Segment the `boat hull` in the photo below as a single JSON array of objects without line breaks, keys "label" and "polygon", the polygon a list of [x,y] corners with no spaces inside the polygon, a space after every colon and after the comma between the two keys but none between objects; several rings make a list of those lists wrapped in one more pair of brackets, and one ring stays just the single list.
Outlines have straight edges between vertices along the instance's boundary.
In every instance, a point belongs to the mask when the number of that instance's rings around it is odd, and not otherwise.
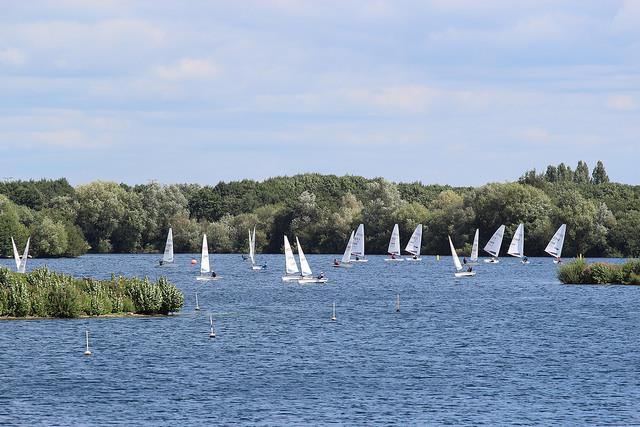
[{"label": "boat hull", "polygon": [[264,266],[258,266],[254,265],[253,267],[252,265],[252,270],[257,271],[266,269],[266,267]]},{"label": "boat hull", "polygon": [[282,276],[282,281],[285,282],[293,281],[297,281],[301,279],[301,276],[299,275],[295,275],[297,276]]},{"label": "boat hull", "polygon": [[368,262],[368,259],[361,259],[357,260],[353,259],[350,261],[353,263],[364,263]]},{"label": "boat hull", "polygon": [[337,268],[351,268],[352,266],[352,264],[350,263],[342,263],[338,264],[332,264],[332,267]]},{"label": "boat hull", "polygon": [[302,278],[304,279],[299,279],[298,282],[300,284],[323,284],[327,282],[329,280],[326,278],[319,279],[317,278]]},{"label": "boat hull", "polygon": [[476,275],[476,272],[459,272],[454,274],[456,278],[468,277],[472,277]]},{"label": "boat hull", "polygon": [[403,258],[387,258],[383,260],[387,262],[403,262],[406,260]]},{"label": "boat hull", "polygon": [[485,259],[484,262],[486,263],[490,263],[495,264],[499,263],[499,260],[495,259]]},{"label": "boat hull", "polygon": [[210,277],[212,276],[197,276],[196,279],[198,281],[216,281],[222,278],[222,276]]},{"label": "boat hull", "polygon": [[410,257],[406,257],[405,260],[408,261],[422,261],[422,258],[416,258]]}]

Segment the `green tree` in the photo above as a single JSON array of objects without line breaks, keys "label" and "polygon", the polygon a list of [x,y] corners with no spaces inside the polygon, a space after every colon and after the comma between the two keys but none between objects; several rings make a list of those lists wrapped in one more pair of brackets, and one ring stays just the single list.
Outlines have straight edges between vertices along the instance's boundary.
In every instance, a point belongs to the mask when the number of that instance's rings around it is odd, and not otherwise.
[{"label": "green tree", "polygon": [[597,163],[595,168],[593,169],[591,182],[596,185],[600,184],[609,183],[609,178],[606,172],[603,162],[599,160]]},{"label": "green tree", "polygon": [[575,183],[582,184],[586,184],[590,182],[590,174],[589,169],[587,165],[584,161],[579,161],[575,170],[573,180]]}]

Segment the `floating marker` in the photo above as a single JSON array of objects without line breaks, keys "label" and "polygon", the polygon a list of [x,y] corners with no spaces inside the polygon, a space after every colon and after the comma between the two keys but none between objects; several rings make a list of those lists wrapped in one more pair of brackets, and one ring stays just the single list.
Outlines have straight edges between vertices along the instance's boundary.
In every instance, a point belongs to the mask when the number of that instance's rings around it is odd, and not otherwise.
[{"label": "floating marker", "polygon": [[396,310],[394,311],[399,312],[400,312],[400,299],[399,294],[397,294],[396,303]]},{"label": "floating marker", "polygon": [[200,309],[198,301],[198,295],[196,290],[195,295],[195,304],[196,302],[195,309],[197,311],[201,310]]},{"label": "floating marker", "polygon": [[214,328],[213,320],[211,314],[210,317],[210,329],[209,338],[215,338],[216,336],[216,334]]},{"label": "floating marker", "polygon": [[331,319],[332,321],[336,321],[336,305],[334,301],[332,308],[333,307],[332,311],[332,315]]},{"label": "floating marker", "polygon": [[89,348],[89,332],[90,331],[86,330],[86,349],[84,353],[82,353],[86,356],[91,356],[92,354],[92,353]]},{"label": "floating marker", "polygon": [[440,261],[440,255],[436,255],[436,261]]}]

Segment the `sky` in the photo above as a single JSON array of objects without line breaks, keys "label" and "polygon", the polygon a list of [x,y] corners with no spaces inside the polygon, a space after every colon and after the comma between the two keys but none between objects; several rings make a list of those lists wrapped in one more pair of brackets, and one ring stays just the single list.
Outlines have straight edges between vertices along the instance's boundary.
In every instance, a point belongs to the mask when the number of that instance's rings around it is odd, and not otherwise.
[{"label": "sky", "polygon": [[206,184],[245,178],[257,179],[308,172],[384,177],[393,181],[470,185],[516,180],[527,169],[544,170],[548,164],[604,161],[611,180],[640,185],[637,167],[640,150],[640,0],[415,0],[288,0],[224,1],[48,0],[23,2],[0,0],[0,180],[67,177],[73,185],[105,179],[134,184],[156,180],[163,183],[191,182]]}]

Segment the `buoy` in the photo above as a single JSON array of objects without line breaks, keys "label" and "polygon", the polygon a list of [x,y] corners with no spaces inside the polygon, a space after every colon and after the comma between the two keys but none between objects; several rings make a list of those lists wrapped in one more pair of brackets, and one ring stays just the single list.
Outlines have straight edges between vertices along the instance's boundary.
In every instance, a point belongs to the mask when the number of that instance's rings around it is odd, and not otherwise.
[{"label": "buoy", "polygon": [[86,356],[91,356],[92,354],[92,353],[89,349],[89,333],[87,329],[86,331],[86,350],[83,354]]},{"label": "buoy", "polygon": [[214,338],[216,337],[216,333],[215,332],[212,317],[210,314],[210,329],[209,338]]},{"label": "buoy", "polygon": [[191,265],[195,265],[197,264],[197,260],[194,258],[192,258],[191,263]]},{"label": "buoy", "polygon": [[197,311],[201,310],[200,309],[198,301],[198,295],[196,290],[195,295],[195,310]]},{"label": "buoy", "polygon": [[336,321],[336,310],[335,306],[336,308],[335,301],[333,304],[332,315],[331,319],[332,321]]},{"label": "buoy", "polygon": [[436,255],[436,261],[440,261],[440,256],[438,255]]},{"label": "buoy", "polygon": [[396,305],[396,312],[400,312],[400,299],[399,294],[397,294]]}]

